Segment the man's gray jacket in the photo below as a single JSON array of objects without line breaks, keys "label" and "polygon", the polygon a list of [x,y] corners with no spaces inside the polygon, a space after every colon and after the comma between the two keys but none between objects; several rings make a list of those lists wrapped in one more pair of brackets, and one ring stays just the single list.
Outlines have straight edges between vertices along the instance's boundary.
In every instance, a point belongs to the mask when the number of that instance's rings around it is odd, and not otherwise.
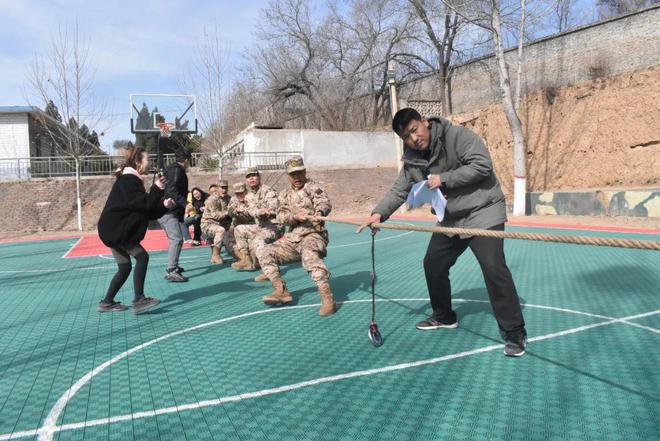
[{"label": "man's gray jacket", "polygon": [[431,133],[428,160],[421,151],[405,148],[402,159],[403,167],[396,181],[372,212],[380,214],[383,222],[390,217],[406,200],[413,184],[427,179],[429,174],[437,174],[441,176],[442,184],[440,189],[447,199],[445,215],[441,225],[448,227],[477,228],[486,229],[506,222],[506,208],[504,195],[493,169],[492,161],[484,142],[473,132],[461,126],[453,125],[443,118],[435,117],[429,119]]}]

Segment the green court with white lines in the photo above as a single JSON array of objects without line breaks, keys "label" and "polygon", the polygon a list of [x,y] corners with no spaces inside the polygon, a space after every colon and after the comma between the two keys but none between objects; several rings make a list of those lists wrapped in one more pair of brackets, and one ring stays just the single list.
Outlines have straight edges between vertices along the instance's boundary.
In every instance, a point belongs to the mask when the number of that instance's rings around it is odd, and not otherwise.
[{"label": "green court with white lines", "polygon": [[[173,285],[163,280],[166,252],[152,252],[145,294],[162,300],[159,306],[139,316],[128,312],[100,314],[95,311],[116,268],[108,256],[63,258],[77,238],[0,244],[0,440],[578,440],[660,440],[660,252],[652,251],[506,240],[505,252],[521,298],[530,341],[525,357],[506,358],[479,267],[468,250],[452,270],[453,295],[460,325],[457,330],[417,331],[414,323],[431,313],[421,263],[430,234],[383,230],[376,236],[377,292],[377,319],[385,344],[375,348],[367,337],[371,308],[370,235],[354,235],[355,226],[331,224],[327,262],[339,310],[334,316],[319,318],[317,288],[299,264],[284,266],[284,276],[295,299],[292,307],[270,308],[260,303],[261,296],[270,292],[269,284],[253,282],[254,273],[236,272],[229,267],[210,264],[208,248],[184,249],[181,262],[191,282]],[[660,240],[660,235],[509,227],[513,231],[536,231]],[[117,298],[127,305],[132,300],[130,279]]]}]

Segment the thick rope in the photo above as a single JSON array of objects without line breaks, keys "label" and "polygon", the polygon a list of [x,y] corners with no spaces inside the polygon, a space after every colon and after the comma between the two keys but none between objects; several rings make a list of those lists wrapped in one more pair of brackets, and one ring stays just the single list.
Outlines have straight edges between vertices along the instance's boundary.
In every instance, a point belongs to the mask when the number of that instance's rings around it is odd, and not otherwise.
[{"label": "thick rope", "polygon": [[[371,226],[378,229],[385,229],[437,233],[453,235],[501,238],[562,243],[584,245],[603,246],[636,249],[656,250],[660,250],[660,241],[599,237],[559,235],[540,233],[498,231],[479,229],[453,228],[434,226],[413,225],[396,223],[376,223]],[[327,217],[318,217],[319,220],[336,223],[361,226],[361,222],[338,219]]]}]

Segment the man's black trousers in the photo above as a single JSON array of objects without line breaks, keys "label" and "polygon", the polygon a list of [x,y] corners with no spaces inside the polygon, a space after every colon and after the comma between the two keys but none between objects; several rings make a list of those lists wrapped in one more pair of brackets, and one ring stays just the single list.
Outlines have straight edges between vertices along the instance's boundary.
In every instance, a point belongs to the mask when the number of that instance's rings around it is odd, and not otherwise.
[{"label": "man's black trousers", "polygon": [[[449,277],[449,271],[461,254],[469,247],[477,259],[481,268],[494,314],[503,337],[523,332],[525,325],[517,292],[509,269],[506,264],[503,247],[503,239],[480,237],[470,237],[462,239],[458,236],[449,237],[443,234],[433,234],[424,259],[424,268],[431,304],[436,318],[442,322],[451,323],[456,321],[456,315],[451,306],[451,283]],[[503,231],[504,223],[489,229]]]}]

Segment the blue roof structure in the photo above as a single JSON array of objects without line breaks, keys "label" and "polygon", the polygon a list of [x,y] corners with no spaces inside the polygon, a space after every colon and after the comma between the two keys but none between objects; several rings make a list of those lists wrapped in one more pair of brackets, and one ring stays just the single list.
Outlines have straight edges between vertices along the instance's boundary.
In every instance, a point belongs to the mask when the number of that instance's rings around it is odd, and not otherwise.
[{"label": "blue roof structure", "polygon": [[15,113],[24,113],[39,112],[40,110],[38,107],[34,106],[0,106],[0,114]]}]

